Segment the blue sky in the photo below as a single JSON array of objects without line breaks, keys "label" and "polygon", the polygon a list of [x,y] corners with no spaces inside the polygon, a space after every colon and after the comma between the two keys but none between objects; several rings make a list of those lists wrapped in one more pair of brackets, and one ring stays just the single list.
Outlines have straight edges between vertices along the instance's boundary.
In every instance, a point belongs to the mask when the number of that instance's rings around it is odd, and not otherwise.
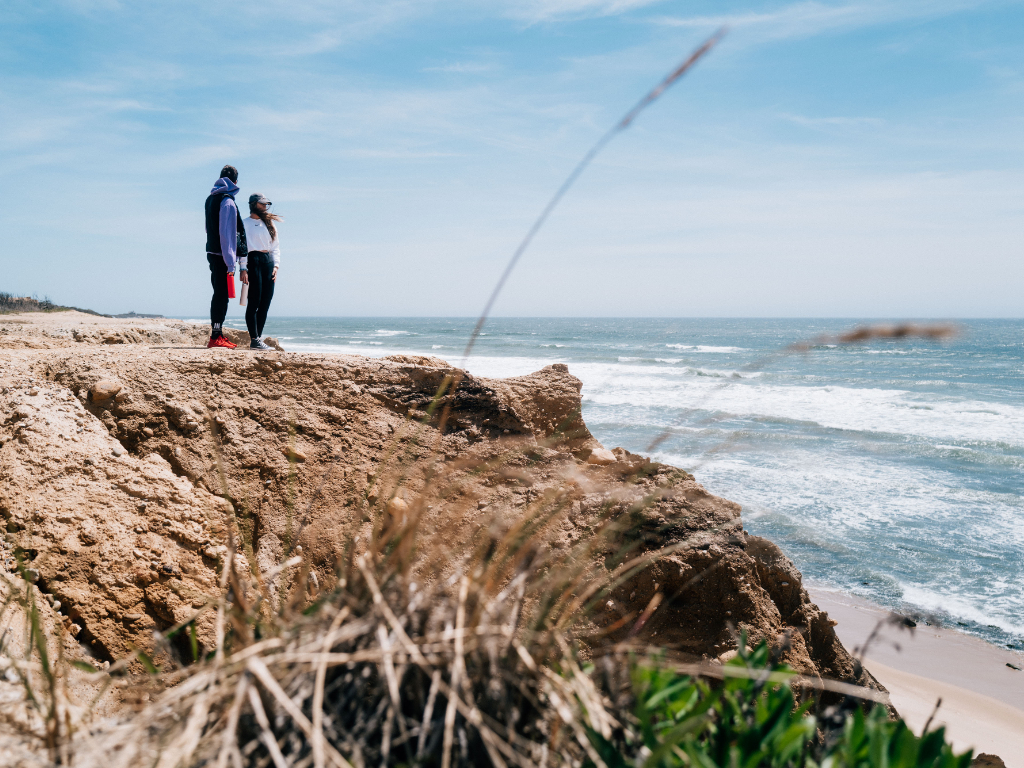
[{"label": "blue sky", "polygon": [[1024,3],[975,0],[741,2],[582,0],[177,3],[7,0],[0,28],[0,219],[4,232],[0,288],[109,312],[137,311],[203,317],[210,301],[201,205],[224,162],[238,165],[243,193],[264,192],[283,216],[281,276],[272,312],[282,315],[475,315],[530,222],[585,150],[649,88],[723,22],[732,30],[717,49],[610,145],[579,182],[530,249],[495,309],[498,315],[963,317],[1024,316]]}]

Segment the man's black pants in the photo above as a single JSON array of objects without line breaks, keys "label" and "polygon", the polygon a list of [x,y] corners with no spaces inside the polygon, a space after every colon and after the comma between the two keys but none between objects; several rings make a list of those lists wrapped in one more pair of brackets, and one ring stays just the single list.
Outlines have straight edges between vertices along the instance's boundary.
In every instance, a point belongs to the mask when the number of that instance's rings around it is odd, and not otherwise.
[{"label": "man's black pants", "polygon": [[211,281],[213,289],[210,312],[212,325],[222,325],[226,316],[228,305],[227,269],[221,254],[208,253],[207,256],[211,272]]},{"label": "man's black pants", "polygon": [[274,267],[272,259],[267,252],[255,251],[250,251],[248,255],[248,304],[245,316],[247,329],[251,338],[255,339],[262,336],[269,308],[273,298],[275,284],[272,277]]}]

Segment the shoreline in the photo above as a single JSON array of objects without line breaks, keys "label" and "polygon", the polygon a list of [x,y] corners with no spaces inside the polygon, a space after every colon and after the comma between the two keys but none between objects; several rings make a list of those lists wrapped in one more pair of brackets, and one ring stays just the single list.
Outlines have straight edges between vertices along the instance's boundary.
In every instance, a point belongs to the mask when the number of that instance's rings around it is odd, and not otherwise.
[{"label": "shoreline", "polygon": [[[921,623],[913,630],[888,624],[881,628],[864,655],[864,666],[889,690],[892,704],[913,730],[918,734],[935,709],[937,700],[942,700],[932,724],[946,726],[947,738],[961,751],[973,746],[976,755],[983,752],[1000,756],[1008,768],[1024,768],[1024,672],[1011,669],[1007,663],[1024,668],[1024,655],[995,645],[954,629]],[[856,656],[871,634],[890,614],[889,609],[823,585],[811,583],[805,585],[813,601],[838,623],[834,630],[846,648]]]}]

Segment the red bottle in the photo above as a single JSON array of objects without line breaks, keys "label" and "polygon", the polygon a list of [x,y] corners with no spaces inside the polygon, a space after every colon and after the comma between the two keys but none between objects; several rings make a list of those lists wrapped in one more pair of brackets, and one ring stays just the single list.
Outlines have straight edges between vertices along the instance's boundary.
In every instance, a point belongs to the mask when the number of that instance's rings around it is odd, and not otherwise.
[{"label": "red bottle", "polygon": [[227,276],[228,297],[234,299],[236,295],[234,277],[234,273],[229,273]]}]

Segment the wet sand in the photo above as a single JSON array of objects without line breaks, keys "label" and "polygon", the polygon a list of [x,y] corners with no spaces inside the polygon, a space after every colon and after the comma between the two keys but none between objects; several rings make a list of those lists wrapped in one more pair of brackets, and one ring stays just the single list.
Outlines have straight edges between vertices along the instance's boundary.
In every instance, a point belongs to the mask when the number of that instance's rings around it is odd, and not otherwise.
[{"label": "wet sand", "polygon": [[[912,728],[919,733],[934,710],[938,699],[942,700],[932,722],[946,726],[948,737],[959,751],[971,747],[976,751],[999,755],[1009,768],[1024,768],[1024,672],[1007,667],[1008,663],[1024,669],[1024,654],[995,646],[960,632],[921,623],[912,630],[886,625],[869,645],[865,655],[865,665],[890,691],[892,703]],[[807,585],[812,599],[838,623],[835,629],[843,644],[853,653],[864,645],[873,631],[889,614],[887,610],[864,600],[814,585]]]}]

